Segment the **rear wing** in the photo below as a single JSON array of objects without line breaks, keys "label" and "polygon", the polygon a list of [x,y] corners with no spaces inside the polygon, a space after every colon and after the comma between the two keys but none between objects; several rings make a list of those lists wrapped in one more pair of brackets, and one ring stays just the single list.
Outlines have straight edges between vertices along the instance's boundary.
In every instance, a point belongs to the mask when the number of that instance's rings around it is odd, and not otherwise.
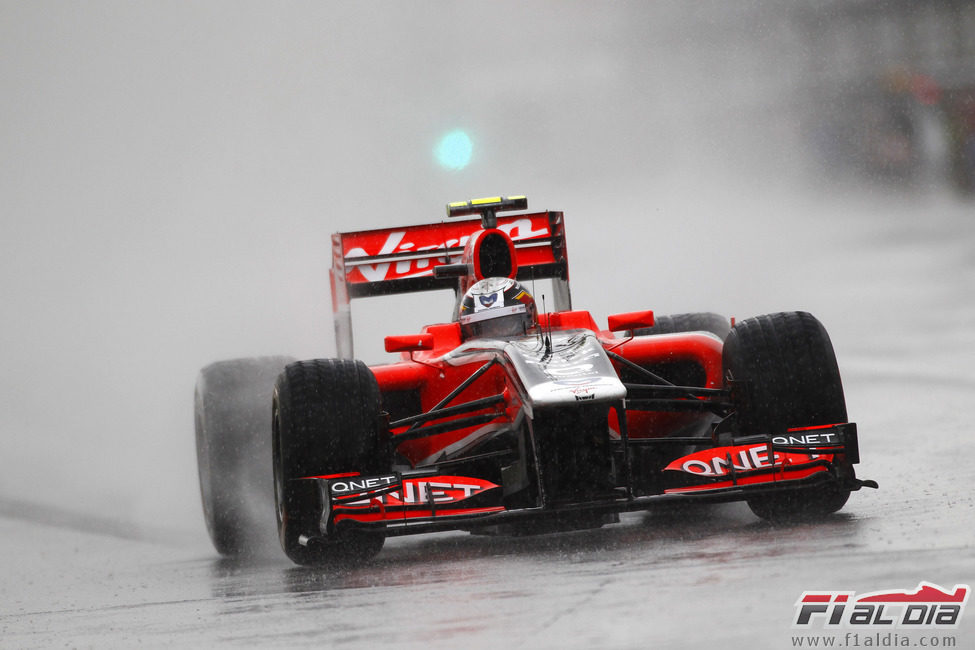
[{"label": "rear wing", "polygon": [[[452,275],[440,277],[433,274],[436,267],[461,263],[468,240],[483,227],[480,219],[468,219],[442,223],[333,234],[330,278],[337,356],[344,358],[353,358],[351,300],[357,298],[434,290],[453,289],[456,295],[462,287],[461,279]],[[552,279],[556,311],[571,310],[567,256],[562,212],[538,212],[512,215],[497,215],[497,229],[503,231],[514,242],[518,280]]]}]

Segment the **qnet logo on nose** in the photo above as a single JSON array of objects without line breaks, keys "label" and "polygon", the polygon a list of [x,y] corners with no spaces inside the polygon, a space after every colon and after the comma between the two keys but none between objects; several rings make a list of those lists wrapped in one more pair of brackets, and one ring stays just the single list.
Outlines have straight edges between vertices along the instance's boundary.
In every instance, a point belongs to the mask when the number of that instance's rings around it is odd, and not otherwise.
[{"label": "qnet logo on nose", "polygon": [[804,591],[795,603],[796,611],[793,627],[806,628],[818,625],[824,628],[857,627],[880,629],[900,628],[905,629],[951,629],[957,627],[962,617],[971,589],[967,584],[958,584],[949,590],[932,583],[922,581],[914,591],[898,590],[872,592],[859,595],[852,591]]}]

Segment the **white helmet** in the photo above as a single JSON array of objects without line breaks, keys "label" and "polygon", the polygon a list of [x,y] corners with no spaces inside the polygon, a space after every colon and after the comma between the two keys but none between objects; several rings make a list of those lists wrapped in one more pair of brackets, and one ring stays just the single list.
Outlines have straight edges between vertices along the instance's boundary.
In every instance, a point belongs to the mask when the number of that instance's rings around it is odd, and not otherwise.
[{"label": "white helmet", "polygon": [[460,306],[458,317],[463,339],[487,337],[496,338],[505,338],[524,335],[532,331],[537,325],[537,312],[535,302],[531,294],[513,279],[501,277],[483,279],[471,286],[465,294]]}]

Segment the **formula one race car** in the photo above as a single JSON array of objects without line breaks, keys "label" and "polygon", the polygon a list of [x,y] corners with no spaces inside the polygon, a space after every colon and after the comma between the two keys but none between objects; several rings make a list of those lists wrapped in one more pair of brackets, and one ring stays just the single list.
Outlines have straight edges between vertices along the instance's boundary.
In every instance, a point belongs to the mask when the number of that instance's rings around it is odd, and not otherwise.
[{"label": "formula one race car", "polygon": [[[776,313],[731,323],[712,313],[690,313],[655,318],[649,310],[613,315],[602,328],[588,312],[572,310],[563,215],[559,212],[498,214],[528,208],[525,197],[497,197],[447,205],[448,218],[479,216],[450,222],[334,235],[331,280],[338,358],[292,362],[279,358],[226,361],[204,368],[197,385],[197,441],[205,518],[215,547],[224,554],[246,552],[262,515],[250,511],[250,493],[273,492],[280,545],[294,562],[305,565],[360,562],[378,553],[387,536],[457,529],[488,534],[523,534],[590,528],[617,521],[621,512],[648,509],[661,502],[745,500],[758,517],[773,520],[823,516],[841,509],[851,492],[877,483],[856,479],[853,465],[859,462],[856,425],[849,421],[833,347],[823,326],[807,312]],[[424,327],[420,334],[386,337],[385,348],[401,360],[371,367],[353,359],[350,299],[437,289],[453,290],[456,301],[451,321]],[[536,279],[550,281],[556,309],[540,313],[530,290]]]}]

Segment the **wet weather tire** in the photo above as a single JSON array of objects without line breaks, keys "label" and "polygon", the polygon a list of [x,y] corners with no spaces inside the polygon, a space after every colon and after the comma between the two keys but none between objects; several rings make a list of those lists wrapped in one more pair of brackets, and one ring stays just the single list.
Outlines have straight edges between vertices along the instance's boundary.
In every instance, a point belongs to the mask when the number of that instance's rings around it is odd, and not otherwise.
[{"label": "wet weather tire", "polygon": [[271,403],[275,378],[292,359],[285,357],[265,357],[221,361],[203,368],[199,374],[195,389],[195,435],[202,502],[207,529],[217,552],[229,556],[251,554],[274,548],[274,510],[271,444]]},{"label": "wet weather tire", "polygon": [[292,561],[304,565],[346,565],[359,563],[374,557],[384,545],[384,534],[340,528],[323,535],[321,520],[324,505],[319,482],[302,478],[355,471],[364,475],[388,470],[389,465],[382,456],[379,441],[380,392],[375,377],[363,362],[344,359],[321,359],[293,363],[279,376],[275,388],[273,414],[273,444],[275,497],[279,537],[282,548]]},{"label": "wet weather tire", "polygon": [[[816,318],[806,312],[786,312],[742,320],[732,329],[726,341],[723,354],[725,373],[728,378],[743,383],[744,393],[737,410],[738,426],[740,434],[782,434],[789,428],[843,423],[848,420],[842,383],[833,348],[826,330]],[[831,484],[757,496],[748,499],[748,504],[755,514],[767,520],[807,519],[826,515],[843,508],[850,491]]]},{"label": "wet weather tire", "polygon": [[706,331],[714,334],[725,341],[731,329],[730,320],[716,313],[703,312],[701,313],[688,313],[668,315],[655,317],[653,327],[635,329],[633,335],[643,335],[666,334],[699,331]]}]

